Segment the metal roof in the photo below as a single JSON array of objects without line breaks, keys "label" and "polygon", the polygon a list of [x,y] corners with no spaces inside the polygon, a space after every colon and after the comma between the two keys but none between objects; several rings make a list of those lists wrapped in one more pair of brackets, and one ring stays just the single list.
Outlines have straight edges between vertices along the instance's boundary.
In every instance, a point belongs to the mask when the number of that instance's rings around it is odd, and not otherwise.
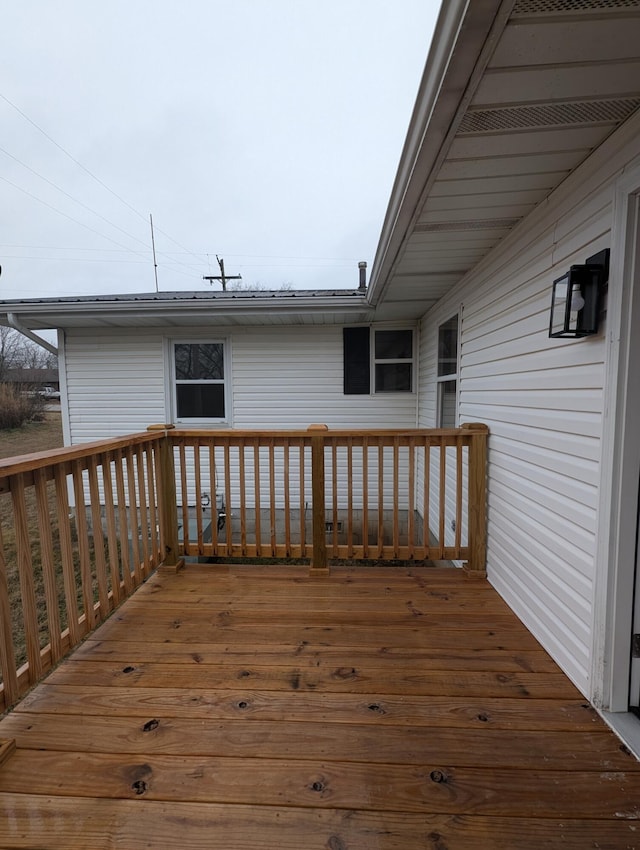
[{"label": "metal roof", "polygon": [[0,324],[13,326],[17,323],[31,330],[72,327],[127,327],[196,326],[204,324],[223,326],[234,324],[344,324],[370,321],[373,314],[363,291],[349,290],[248,291],[222,291],[160,292],[18,299],[0,301]]}]

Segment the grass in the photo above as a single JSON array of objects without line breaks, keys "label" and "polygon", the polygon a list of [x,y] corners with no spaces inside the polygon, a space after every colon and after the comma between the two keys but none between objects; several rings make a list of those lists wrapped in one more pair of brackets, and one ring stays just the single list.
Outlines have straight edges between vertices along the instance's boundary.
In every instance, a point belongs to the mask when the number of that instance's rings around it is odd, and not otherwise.
[{"label": "grass", "polygon": [[19,455],[56,449],[63,447],[61,416],[60,412],[46,412],[42,421],[34,422],[29,422],[20,428],[5,430],[0,430],[0,458],[6,458]]}]

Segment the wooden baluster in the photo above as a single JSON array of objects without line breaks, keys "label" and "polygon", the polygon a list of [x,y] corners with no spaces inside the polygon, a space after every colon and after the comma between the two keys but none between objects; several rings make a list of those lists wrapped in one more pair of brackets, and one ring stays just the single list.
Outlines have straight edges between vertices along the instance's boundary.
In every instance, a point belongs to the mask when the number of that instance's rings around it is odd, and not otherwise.
[{"label": "wooden baluster", "polygon": [[137,446],[135,453],[138,488],[138,498],[140,529],[140,535],[142,550],[141,554],[142,562],[142,575],[145,579],[149,574],[151,567],[151,561],[149,549],[150,528],[149,525],[147,492],[144,457],[144,448]]},{"label": "wooden baluster", "polygon": [[238,445],[239,471],[239,486],[240,490],[239,494],[240,510],[240,543],[242,556],[246,556],[247,550],[247,509],[246,486],[246,448],[243,442]]},{"label": "wooden baluster", "polygon": [[11,606],[9,598],[7,568],[4,553],[4,545],[0,527],[0,672],[2,676],[2,684],[4,701],[0,700],[0,710],[5,710],[15,703],[20,696],[16,671],[16,664],[12,632]]},{"label": "wooden baluster", "polygon": [[393,509],[393,526],[392,530],[393,550],[393,557],[398,559],[399,537],[399,500],[400,496],[399,487],[399,438],[394,435],[392,453],[393,463],[393,497],[392,501]]},{"label": "wooden baluster", "polygon": [[338,479],[338,450],[337,443],[333,441],[331,447],[331,476],[332,484],[331,488],[332,492],[332,554],[336,558],[338,543],[338,524],[339,520],[338,507],[338,490],[339,486]]},{"label": "wooden baluster", "polygon": [[275,473],[275,447],[273,439],[269,439],[268,444],[269,491],[269,506],[270,528],[270,535],[271,557],[276,557],[276,498]]},{"label": "wooden baluster", "polygon": [[49,640],[51,648],[51,661],[52,665],[56,664],[61,658],[63,654],[60,623],[58,594],[56,582],[56,573],[52,534],[52,526],[49,509],[47,474],[45,469],[34,470],[34,479],[36,499],[38,528],[40,537],[43,579],[48,622]]},{"label": "wooden baluster", "polygon": [[362,492],[363,496],[362,523],[363,558],[367,559],[369,555],[369,495],[368,472],[369,455],[368,448],[368,438],[364,436],[362,446]]},{"label": "wooden baluster", "polygon": [[299,448],[299,480],[300,528],[300,557],[305,558],[307,549],[306,524],[306,484],[305,463],[306,449],[304,441],[301,441]]},{"label": "wooden baluster", "polygon": [[123,579],[121,575],[120,563],[119,544],[114,500],[113,479],[111,467],[114,453],[110,452],[105,455],[102,467],[102,472],[105,506],[105,514],[107,535],[109,566],[111,581],[111,589],[114,607],[118,606],[122,598],[121,593],[123,586]]},{"label": "wooden baluster", "polygon": [[231,481],[230,446],[228,438],[224,443],[223,461],[224,469],[224,482],[226,521],[225,525],[226,545],[226,557],[233,557],[233,549],[232,506]]},{"label": "wooden baluster", "polygon": [[211,542],[213,545],[213,556],[218,555],[218,523],[221,519],[218,515],[218,474],[216,468],[216,448],[213,440],[208,440],[209,456],[209,479],[211,490]]},{"label": "wooden baluster", "polygon": [[67,488],[67,477],[63,465],[59,464],[54,469],[56,495],[56,499],[64,589],[66,612],[71,645],[75,646],[82,637],[79,627],[76,592],[76,584],[74,567],[73,550],[69,520],[69,504]]},{"label": "wooden baluster", "polygon": [[159,555],[160,547],[158,536],[158,524],[156,490],[156,483],[157,479],[155,458],[158,450],[158,445],[154,443],[145,445],[145,462],[147,475],[148,491],[149,518],[150,538],[151,551],[150,556],[150,568],[155,568],[158,564],[160,559]]},{"label": "wooden baluster", "polygon": [[[347,498],[348,502],[347,511],[347,557],[351,560],[354,556],[354,544],[353,540],[354,524],[353,491],[353,437],[347,437]],[[336,523],[336,539],[337,537],[337,521]]]},{"label": "wooden baluster", "polygon": [[290,468],[290,451],[291,447],[289,441],[285,441],[283,448],[283,472],[284,478],[283,482],[284,498],[284,514],[285,536],[285,557],[292,557],[291,550],[291,523]]},{"label": "wooden baluster", "polygon": [[460,550],[462,543],[462,518],[463,496],[463,447],[462,436],[456,437],[456,493],[455,540],[456,558],[460,558]]},{"label": "wooden baluster", "polygon": [[107,570],[104,546],[104,536],[102,526],[102,519],[100,511],[100,499],[97,475],[97,458],[88,458],[88,473],[92,531],[94,554],[95,569],[99,603],[98,620],[104,620],[110,611],[110,603],[107,582]]},{"label": "wooden baluster", "polygon": [[328,426],[321,424],[309,426],[308,431],[311,435],[312,469],[312,506],[313,528],[313,541],[312,558],[310,576],[319,576],[328,574],[325,531],[326,527],[325,512],[325,480],[324,435],[328,430]]},{"label": "wooden baluster", "polygon": [[29,669],[29,680],[32,684],[37,681],[41,674],[41,663],[37,611],[33,570],[25,494],[24,475],[18,474],[12,478],[11,486],[19,579],[21,595],[23,620]]},{"label": "wooden baluster", "polygon": [[423,545],[425,548],[425,558],[431,559],[430,511],[431,510],[430,489],[431,467],[431,441],[428,435],[424,439],[424,455],[423,478]]},{"label": "wooden baluster", "polygon": [[383,438],[378,437],[378,518],[377,541],[377,557],[382,559],[384,546],[384,447]]},{"label": "wooden baluster", "polygon": [[416,462],[415,451],[415,439],[413,436],[409,438],[408,455],[408,523],[407,528],[408,554],[409,560],[415,557],[415,477],[415,467]]}]

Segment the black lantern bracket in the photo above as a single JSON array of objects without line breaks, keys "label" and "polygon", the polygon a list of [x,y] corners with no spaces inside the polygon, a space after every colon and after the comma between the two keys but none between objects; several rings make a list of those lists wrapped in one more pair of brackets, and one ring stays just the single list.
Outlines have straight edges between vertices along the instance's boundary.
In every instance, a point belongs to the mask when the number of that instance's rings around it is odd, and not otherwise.
[{"label": "black lantern bracket", "polygon": [[600,315],[600,305],[601,297],[609,277],[610,249],[604,249],[587,259],[584,265],[572,265],[566,273],[554,281],[553,286],[549,333],[550,338],[580,338],[597,334]]}]

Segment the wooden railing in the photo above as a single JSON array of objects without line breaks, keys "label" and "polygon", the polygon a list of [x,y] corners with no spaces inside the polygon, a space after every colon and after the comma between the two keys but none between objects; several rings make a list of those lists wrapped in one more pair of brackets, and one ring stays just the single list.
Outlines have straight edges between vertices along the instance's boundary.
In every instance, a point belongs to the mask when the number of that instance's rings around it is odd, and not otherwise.
[{"label": "wooden railing", "polygon": [[[176,509],[179,519],[174,549],[189,557],[310,558],[314,570],[324,570],[329,559],[362,560],[464,560],[472,573],[484,572],[487,427],[473,424],[450,430],[380,431],[330,431],[324,426],[312,426],[306,431],[251,432],[175,430],[166,432],[175,453]],[[174,476],[173,465],[167,476]]]},{"label": "wooden railing", "polygon": [[324,575],[330,560],[462,560],[469,575],[484,576],[486,460],[487,428],[473,424],[455,430],[411,431],[330,431],[320,424],[305,431],[194,431],[162,425],[129,437],[0,461],[0,711],[8,707],[131,594],[157,566],[177,568],[185,556],[211,558],[299,558],[311,561],[311,574]]},{"label": "wooden railing", "polygon": [[121,439],[0,461],[0,711],[9,707],[137,588],[162,559],[163,545],[158,519],[158,481],[161,438],[150,433]]}]

